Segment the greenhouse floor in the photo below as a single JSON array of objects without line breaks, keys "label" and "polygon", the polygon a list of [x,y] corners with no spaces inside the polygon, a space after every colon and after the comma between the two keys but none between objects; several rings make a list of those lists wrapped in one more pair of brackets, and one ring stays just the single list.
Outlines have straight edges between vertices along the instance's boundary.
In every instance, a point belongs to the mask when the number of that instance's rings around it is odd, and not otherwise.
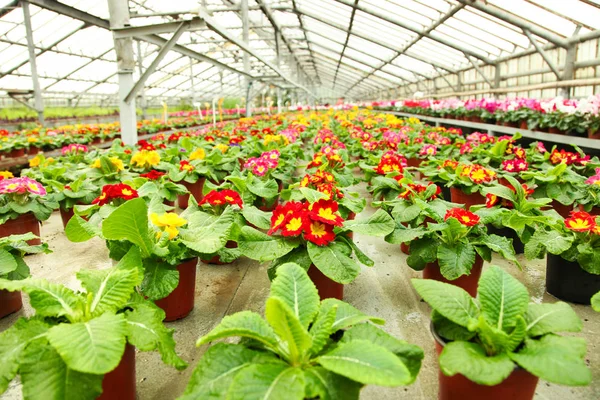
[{"label": "greenhouse floor", "polygon": [[[266,267],[246,258],[229,265],[221,266],[198,264],[195,308],[186,319],[166,325],[176,329],[175,336],[178,352],[191,366],[182,373],[162,364],[158,353],[137,353],[137,393],[140,400],[171,400],[182,394],[196,364],[208,346],[194,347],[197,338],[208,332],[225,316],[243,310],[252,310],[262,314],[269,289]],[[399,388],[367,387],[361,393],[361,399],[394,399],[429,400],[437,398],[438,372],[432,336],[429,331],[429,307],[417,296],[410,283],[410,279],[421,275],[407,266],[399,245],[391,245],[378,238],[367,237],[356,234],[355,239],[359,247],[376,262],[374,268],[363,267],[363,271],[356,281],[345,287],[345,300],[366,313],[384,318],[387,322],[384,328],[390,333],[422,347],[425,351],[425,359],[417,381],[412,386]],[[58,283],[64,283],[73,288],[79,287],[74,273],[82,268],[106,268],[112,265],[103,242],[98,239],[78,244],[70,243],[64,235],[59,214],[55,213],[42,227],[42,236],[54,252],[48,255],[30,256],[26,258],[34,276]],[[583,322],[583,332],[579,334],[588,340],[587,364],[592,368],[593,378],[590,386],[579,388],[564,387],[540,381],[537,388],[535,399],[546,400],[572,399],[591,400],[600,399],[600,316],[588,306],[573,305]],[[502,266],[527,285],[533,302],[556,301],[544,291],[545,261],[528,262],[520,256],[526,266],[523,272],[515,266],[502,260],[495,260],[497,265]],[[32,309],[26,303],[23,311],[0,320],[0,331],[9,328],[21,315],[31,315]],[[21,388],[16,379],[2,398],[12,400],[21,399]],[[363,214],[373,213],[373,209],[369,207]],[[357,189],[367,196],[362,185]]]}]

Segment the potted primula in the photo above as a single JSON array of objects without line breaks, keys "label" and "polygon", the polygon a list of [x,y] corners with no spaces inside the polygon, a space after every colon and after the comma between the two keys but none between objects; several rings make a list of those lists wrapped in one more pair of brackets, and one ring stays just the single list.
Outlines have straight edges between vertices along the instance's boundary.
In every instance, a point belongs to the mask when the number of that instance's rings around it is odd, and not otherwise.
[{"label": "potted primula", "polygon": [[477,293],[477,284],[481,275],[483,261],[491,262],[492,251],[498,253],[506,259],[513,262],[519,266],[511,241],[507,238],[487,233],[486,221],[476,214],[461,208],[445,208],[443,203],[438,207],[423,207],[423,214],[435,221],[412,228],[397,224],[395,230],[388,241],[393,243],[404,242],[410,242],[409,251],[410,255],[407,259],[407,264],[416,271],[423,271],[423,278],[436,280],[452,284],[461,287],[474,297]]},{"label": "potted primula", "polygon": [[[50,253],[46,244],[32,246],[28,245],[26,241],[36,239],[35,235],[29,233],[22,235],[13,235],[6,237],[0,238],[0,254],[2,254],[2,261],[0,264],[0,279],[5,280],[21,280],[30,276],[30,270],[24,260],[24,254],[45,253]],[[1,318],[18,311],[22,308],[22,302],[21,293],[17,291],[11,292],[4,290],[0,290],[0,318]]]},{"label": "potted primula", "polygon": [[457,163],[454,168],[443,168],[439,170],[439,178],[445,182],[445,185],[450,187],[451,199],[452,203],[464,204],[467,209],[473,205],[485,203],[485,198],[481,193],[482,189],[491,184],[496,180],[497,176],[496,172],[479,164],[471,164]]},{"label": "potted primula", "polygon": [[163,362],[182,370],[188,366],[176,353],[173,331],[162,324],[164,312],[134,291],[144,278],[141,269],[141,261],[136,251],[131,251],[116,267],[102,270],[81,270],[77,274],[84,291],[76,292],[64,286],[32,278],[14,281],[0,279],[0,289],[12,291],[22,291],[29,294],[31,306],[36,310],[36,315],[29,318],[21,318],[11,327],[0,334],[0,357],[3,361],[4,373],[0,382],[0,394],[6,390],[11,380],[20,375],[24,399],[92,399],[109,400],[113,399],[136,400],[135,348],[141,351],[160,351]]},{"label": "potted primula", "polygon": [[180,160],[179,165],[172,166],[168,176],[171,181],[185,186],[189,193],[183,194],[178,196],[178,206],[182,209],[186,209],[189,205],[189,199],[192,195],[197,202],[200,202],[203,197],[204,184],[207,176],[209,176],[209,169],[201,160],[197,159],[198,160]]},{"label": "potted primula", "polygon": [[558,332],[579,332],[582,327],[582,322],[570,306],[562,302],[551,304],[529,303],[529,294],[523,284],[502,269],[494,266],[484,271],[479,284],[479,302],[475,301],[469,294],[460,288],[437,281],[413,279],[412,283],[418,293],[433,309],[431,327],[439,359],[439,399],[533,400],[539,378],[561,385],[580,386],[590,384],[591,373],[585,362],[586,344],[585,339],[569,336],[559,336]]},{"label": "potted primula", "polygon": [[178,197],[185,196],[189,199],[190,194],[186,186],[181,184],[178,184],[170,180],[165,172],[158,171],[153,169],[145,173],[140,174],[139,177],[133,180],[134,185],[138,187],[137,191],[140,197],[158,195],[166,205],[173,207]]},{"label": "potted primula", "polygon": [[199,362],[181,400],[212,398],[247,398],[303,400],[308,399],[334,399],[357,400],[364,385],[371,384],[392,387],[408,385],[415,381],[424,355],[420,348],[392,336],[376,326],[385,321],[364,314],[350,305],[339,300],[329,299],[319,302],[319,294],[303,269],[295,263],[281,265],[271,286],[270,295],[266,302],[264,319],[254,312],[244,311],[223,318],[222,322],[197,341],[198,346],[223,338],[242,337],[239,343],[219,343],[210,347]]},{"label": "potted primula", "polygon": [[301,202],[291,201],[277,207],[273,212],[270,229],[267,234],[247,226],[242,229],[238,242],[241,253],[249,258],[261,261],[273,261],[269,269],[269,275],[274,278],[276,269],[285,262],[294,262],[304,268],[319,290],[321,298],[343,298],[344,285],[353,281],[360,272],[360,265],[350,256],[354,253],[359,262],[372,267],[374,262],[364,254],[344,232],[351,231],[374,236],[385,236],[393,230],[394,224],[388,213],[380,209],[366,220],[345,221],[338,212],[338,203],[332,200],[321,199],[313,203],[306,201]]},{"label": "potted primula", "polygon": [[62,190],[55,190],[52,194],[53,199],[58,202],[61,217],[64,228],[65,227],[74,214],[74,209],[75,205],[84,205],[91,204],[94,199],[98,197],[98,187],[89,180],[85,174],[82,174],[75,180],[69,184],[62,185]]},{"label": "potted primula", "polygon": [[48,219],[54,210],[58,208],[58,204],[54,200],[47,197],[45,188],[37,181],[27,177],[0,179],[0,237],[4,237],[16,234],[23,234],[32,233],[39,238],[27,241],[31,245],[37,245],[41,244],[40,237],[40,221],[44,221]]},{"label": "potted primula", "polygon": [[[167,322],[186,317],[194,307],[197,259],[218,253],[226,244],[234,222],[234,214],[231,208],[226,209],[220,216],[216,217],[192,210],[179,216],[171,212],[166,212],[161,198],[156,197],[148,206],[143,197],[126,201],[116,208],[110,204],[102,207],[88,222],[77,216],[70,221],[66,231],[68,237],[71,241],[80,242],[98,236],[107,240],[111,258],[119,261],[130,247],[139,247],[142,256],[145,278],[141,286],[141,292],[148,298],[155,301],[158,306],[165,310]],[[101,219],[101,229],[97,226]]]},{"label": "potted primula", "polygon": [[560,299],[575,303],[590,304],[591,297],[600,290],[600,237],[600,227],[597,221],[597,217],[582,211],[578,212],[572,211],[569,217],[565,221],[560,220],[553,224],[539,225],[525,246],[525,254],[529,259],[542,258],[547,254],[546,288],[549,293]]},{"label": "potted primula", "polygon": [[277,206],[279,198],[279,194],[283,188],[283,182],[274,178],[273,175],[278,167],[280,154],[278,150],[261,153],[260,157],[251,157],[244,163],[243,168],[239,175],[235,173],[225,179],[232,182],[242,195],[244,203],[254,205],[262,211],[271,211]]}]

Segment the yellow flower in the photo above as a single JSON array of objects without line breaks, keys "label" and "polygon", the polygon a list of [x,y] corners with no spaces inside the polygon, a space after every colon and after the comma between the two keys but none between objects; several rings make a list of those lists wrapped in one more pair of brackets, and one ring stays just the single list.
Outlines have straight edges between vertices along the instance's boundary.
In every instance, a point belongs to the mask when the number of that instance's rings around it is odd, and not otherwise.
[{"label": "yellow flower", "polygon": [[38,138],[36,137],[28,137],[27,142],[29,143],[33,143],[38,142]]},{"label": "yellow flower", "polygon": [[91,165],[91,169],[92,168],[100,169],[101,168],[101,164],[100,159],[96,159]]},{"label": "yellow flower", "polygon": [[41,158],[38,156],[36,156],[29,161],[29,166],[33,168],[33,167],[37,167],[39,166],[41,162]]},{"label": "yellow flower", "polygon": [[[122,160],[121,160],[117,157],[110,157],[110,161],[116,169],[117,171],[121,171],[124,170],[124,165]],[[96,159],[91,165],[91,169],[92,168],[100,169],[102,167],[100,159]]]},{"label": "yellow flower", "polygon": [[179,232],[177,228],[182,226],[186,224],[188,221],[180,217],[175,213],[166,213],[160,216],[155,213],[150,214],[150,219],[153,224],[169,234],[169,239],[173,239],[177,236]]},{"label": "yellow flower", "polygon": [[190,160],[202,160],[204,159],[206,154],[204,149],[202,148],[198,148],[190,154]]},{"label": "yellow flower", "polygon": [[12,178],[15,176],[9,171],[0,171],[0,177],[3,177],[1,178],[6,179]]},{"label": "yellow flower", "polygon": [[223,153],[225,153],[229,148],[230,147],[224,144],[218,144],[214,147],[218,149]]},{"label": "yellow flower", "polygon": [[131,164],[135,164],[137,167],[144,168],[153,167],[159,164],[160,160],[160,155],[155,151],[151,151],[143,150],[136,153],[131,159]]}]

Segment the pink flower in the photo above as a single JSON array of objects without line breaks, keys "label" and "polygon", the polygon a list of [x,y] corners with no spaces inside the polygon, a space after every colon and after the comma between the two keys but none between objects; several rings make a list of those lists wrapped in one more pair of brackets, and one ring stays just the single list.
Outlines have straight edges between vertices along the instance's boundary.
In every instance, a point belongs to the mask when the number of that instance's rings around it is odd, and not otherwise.
[{"label": "pink flower", "polygon": [[538,141],[536,145],[536,148],[538,152],[543,153],[547,152],[547,151],[543,143],[544,142]]},{"label": "pink flower", "polygon": [[28,192],[32,194],[41,195],[45,195],[46,191],[44,187],[37,181],[27,177],[22,177],[18,178],[5,179],[0,182],[0,194],[11,194],[15,193],[20,194],[24,194]]},{"label": "pink flower", "polygon": [[64,155],[74,153],[86,153],[88,150],[87,146],[79,144],[71,144],[67,146],[64,146],[61,150],[62,155]]},{"label": "pink flower", "polygon": [[263,159],[258,159],[260,160],[256,161],[252,168],[252,173],[257,176],[264,176],[267,172],[269,168],[269,165],[267,161]]},{"label": "pink flower", "polygon": [[421,155],[435,155],[437,152],[437,146],[432,144],[427,144],[422,147],[419,153]]},{"label": "pink flower", "polygon": [[595,174],[596,175],[592,176],[585,181],[586,184],[590,184],[600,185],[600,168],[596,168],[595,170]]}]

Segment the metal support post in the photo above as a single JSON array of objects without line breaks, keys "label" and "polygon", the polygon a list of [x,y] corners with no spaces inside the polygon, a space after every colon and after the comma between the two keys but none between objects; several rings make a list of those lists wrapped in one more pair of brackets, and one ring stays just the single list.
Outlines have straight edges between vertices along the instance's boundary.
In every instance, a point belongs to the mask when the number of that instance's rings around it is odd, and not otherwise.
[{"label": "metal support post", "polygon": [[251,117],[252,115],[252,110],[251,103],[252,101],[250,95],[252,85],[253,81],[250,79],[246,79],[248,80],[247,84],[246,95],[246,117]]},{"label": "metal support post", "polygon": [[[140,104],[142,111],[142,119],[145,120],[147,119],[147,104],[145,96],[145,91],[143,87],[140,90]],[[141,43],[138,39],[137,43],[138,63],[139,76],[141,77],[143,74],[143,56],[141,50]]]},{"label": "metal support post", "polygon": [[[577,44],[575,44],[570,46],[567,50],[565,65],[563,72],[562,79],[560,80],[571,80],[575,78],[575,61],[577,53]],[[571,88],[569,87],[560,88],[559,95],[567,99],[570,98],[571,93]]]},{"label": "metal support post", "polygon": [[192,106],[196,106],[195,86],[193,68],[193,60],[190,56],[189,60],[190,80],[190,97]]},{"label": "metal support post", "polygon": [[[249,42],[249,25],[248,0],[241,0],[240,5],[242,25],[242,39],[247,45]],[[247,92],[246,101],[246,115],[247,117],[251,116],[250,104],[250,100],[249,96],[252,84],[252,79],[248,76],[250,73],[250,65],[249,54],[244,51],[242,55],[243,59],[243,64],[244,72],[247,74],[246,79]]]},{"label": "metal support post", "polygon": [[524,34],[527,36],[531,44],[535,47],[536,51],[540,54],[546,63],[552,71],[556,76],[558,80],[562,79],[560,74],[558,70],[547,54],[542,47],[532,35],[528,29],[523,29]]},{"label": "metal support post", "polygon": [[487,78],[477,63],[473,61],[469,55],[465,53],[464,54],[465,56],[469,61],[475,69],[482,77],[488,85],[492,88],[494,87],[493,83]]},{"label": "metal support post", "polygon": [[37,113],[39,122],[43,126],[45,125],[44,114],[44,108],[41,90],[38,77],[37,68],[35,49],[35,44],[33,38],[33,34],[31,24],[31,16],[28,2],[24,1],[21,4],[23,10],[25,29],[26,27],[26,35],[30,66],[34,92],[34,106]]},{"label": "metal support post", "polygon": [[[121,137],[124,143],[130,145],[136,145],[138,138],[137,131],[136,110],[135,97],[131,102],[127,102],[125,99],[134,86],[133,72],[135,67],[135,62],[133,52],[132,38],[123,38],[119,39],[114,39],[117,58],[117,70],[119,86],[119,101],[120,119]],[[128,0],[108,0],[111,28],[123,28],[129,25],[129,15]]]},{"label": "metal support post", "polygon": [[498,63],[495,67],[494,87],[494,88],[498,88],[500,87],[501,77],[501,68],[499,64]]}]

